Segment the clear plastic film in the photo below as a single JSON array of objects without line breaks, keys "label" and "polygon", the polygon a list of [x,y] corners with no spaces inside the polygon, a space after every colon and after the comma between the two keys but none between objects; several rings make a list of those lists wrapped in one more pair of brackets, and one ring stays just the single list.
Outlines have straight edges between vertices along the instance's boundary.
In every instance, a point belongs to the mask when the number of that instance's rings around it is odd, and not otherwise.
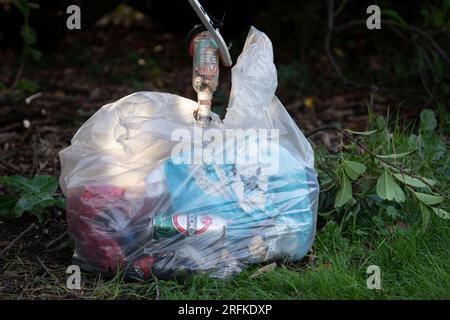
[{"label": "clear plastic film", "polygon": [[[308,252],[314,240],[319,189],[311,146],[275,95],[277,80],[271,42],[264,33],[251,28],[242,53],[232,71],[232,87],[230,101],[225,119],[221,121],[214,113],[206,131],[197,126],[193,114],[198,107],[197,102],[171,94],[151,92],[138,92],[102,107],[76,133],[69,147],[60,152],[62,169],[60,183],[67,200],[67,219],[69,230],[75,241],[74,261],[87,270],[112,275],[120,269],[129,277],[145,279],[155,275],[159,277],[170,277],[180,273],[205,272],[214,277],[225,278],[238,272],[248,264],[283,259],[297,262]],[[233,137],[222,143],[218,143],[218,137]]]}]

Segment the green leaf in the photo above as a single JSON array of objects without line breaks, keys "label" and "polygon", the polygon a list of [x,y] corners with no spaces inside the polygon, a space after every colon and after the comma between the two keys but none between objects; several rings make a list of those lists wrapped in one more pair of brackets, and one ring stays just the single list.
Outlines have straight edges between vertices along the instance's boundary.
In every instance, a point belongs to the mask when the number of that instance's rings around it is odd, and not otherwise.
[{"label": "green leaf", "polygon": [[17,201],[16,197],[1,195],[0,198],[0,218],[14,218],[14,209]]},{"label": "green leaf", "polygon": [[55,200],[55,205],[61,209],[65,209],[66,207],[66,199],[62,197],[57,197]]},{"label": "green leaf", "polygon": [[41,222],[41,224],[45,221],[44,218],[45,218],[44,214],[44,210],[35,207],[35,209],[34,207],[30,213],[37,217],[40,224]]},{"label": "green leaf", "polygon": [[1,181],[0,179],[0,184],[14,191],[27,193],[31,193],[37,191],[34,187],[30,180],[22,176],[16,175],[12,176],[8,176],[2,177]]},{"label": "green leaf", "polygon": [[392,180],[394,184],[394,199],[396,202],[401,203],[405,201],[406,200],[406,196],[404,192],[400,186],[393,180]]},{"label": "green leaf", "polygon": [[46,175],[38,175],[40,176],[36,176],[32,179],[32,183],[39,191],[39,193],[45,193],[50,194],[50,195],[55,193],[58,187],[58,181],[54,176]]},{"label": "green leaf", "polygon": [[443,219],[448,219],[446,220],[450,219],[450,213],[440,208],[438,208],[432,207],[432,209],[438,217],[442,218]]},{"label": "green leaf", "polygon": [[350,179],[355,180],[363,173],[366,171],[366,166],[363,164],[359,162],[347,160],[343,160],[343,167],[346,173]]},{"label": "green leaf", "polygon": [[407,23],[405,21],[400,15],[397,11],[390,9],[383,9],[382,12],[382,14],[391,18],[395,21],[399,23],[404,27],[407,27]]},{"label": "green leaf", "polygon": [[378,179],[376,187],[376,191],[378,195],[381,199],[390,200],[388,201],[394,200],[397,202],[401,202],[405,201],[406,197],[403,191],[399,185],[393,180],[391,176],[386,169]]},{"label": "green leaf", "polygon": [[432,206],[440,203],[444,200],[444,197],[441,196],[431,195],[423,193],[414,192],[415,195],[419,201],[426,205]]},{"label": "green leaf", "polygon": [[421,229],[424,233],[427,229],[430,223],[431,219],[431,214],[428,207],[423,205],[421,205],[422,221],[422,225]]},{"label": "green leaf", "polygon": [[416,134],[411,134],[408,140],[408,147],[410,148],[414,148],[418,147],[420,140],[419,136],[415,135]]},{"label": "green leaf", "polygon": [[1,184],[10,189],[16,191],[26,194],[53,194],[57,190],[58,186],[58,182],[56,178],[48,175],[36,176],[31,180],[19,175],[12,176],[8,176],[4,177],[0,180],[0,184]]},{"label": "green leaf", "polygon": [[391,187],[389,184],[389,176],[386,170],[384,170],[384,171],[380,177],[378,178],[376,188],[377,195],[382,199],[392,200],[393,196],[391,191]]},{"label": "green leaf", "polygon": [[360,236],[364,236],[368,235],[368,233],[360,229],[357,229],[355,232],[356,235]]},{"label": "green leaf", "polygon": [[432,132],[437,126],[437,121],[435,115],[433,111],[429,109],[424,109],[420,114],[420,128],[425,131],[430,132]]},{"label": "green leaf", "polygon": [[26,91],[24,92],[34,93],[39,90],[39,84],[36,83],[36,82],[24,79],[22,79],[17,83],[16,87],[21,90]]},{"label": "green leaf", "polygon": [[414,150],[412,151],[401,153],[396,154],[382,155],[378,155],[376,156],[385,159],[395,159],[404,157],[412,154],[416,152],[418,150]]},{"label": "green leaf", "polygon": [[368,131],[362,131],[364,132],[349,130],[351,129],[345,129],[345,131],[350,133],[353,134],[358,135],[369,136],[373,134],[377,133],[383,130],[384,128],[384,127],[379,129]]},{"label": "green leaf", "polygon": [[[397,173],[393,174],[395,178],[404,183],[411,186],[419,188],[428,188],[428,186],[422,181],[418,179],[405,174],[400,173]],[[436,182],[430,179],[423,178],[423,180],[424,180],[431,185],[434,185],[435,183]]]},{"label": "green leaf", "polygon": [[31,28],[27,26],[22,26],[21,33],[21,35],[24,41],[27,45],[32,45],[36,43],[37,42],[36,35],[35,31]]},{"label": "green leaf", "polygon": [[35,209],[45,208],[54,205],[54,198],[46,193],[42,195],[26,195],[21,197],[17,203],[15,207],[15,214],[17,218],[21,216],[25,211],[32,213],[39,211]]},{"label": "green leaf", "polygon": [[401,215],[397,209],[393,206],[390,206],[386,207],[386,213],[390,218],[395,219],[396,219],[401,216]]},{"label": "green leaf", "polygon": [[352,195],[352,188],[350,180],[347,175],[343,172],[342,175],[341,183],[341,187],[336,197],[334,207],[340,207],[344,206],[347,202],[353,198]]},{"label": "green leaf", "polygon": [[37,61],[41,59],[42,57],[42,52],[36,49],[32,48],[30,48],[29,51],[30,54],[33,59]]},{"label": "green leaf", "polygon": [[24,17],[28,16],[31,8],[27,0],[15,0],[10,2],[19,10]]}]

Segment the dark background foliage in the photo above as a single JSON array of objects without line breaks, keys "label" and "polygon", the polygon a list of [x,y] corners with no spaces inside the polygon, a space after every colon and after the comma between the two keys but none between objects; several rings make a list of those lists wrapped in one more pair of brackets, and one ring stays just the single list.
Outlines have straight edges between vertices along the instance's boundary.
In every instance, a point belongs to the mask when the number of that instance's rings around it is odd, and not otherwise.
[{"label": "dark background foliage", "polygon": [[[279,83],[277,94],[291,116],[314,144],[321,187],[319,210],[319,234],[314,249],[302,263],[279,267],[258,283],[245,272],[234,282],[212,284],[210,279],[168,283],[161,286],[162,295],[169,297],[206,297],[219,294],[211,288],[219,287],[222,297],[329,297],[355,297],[384,298],[366,291],[364,263],[374,260],[391,274],[387,297],[446,297],[448,291],[448,223],[437,218],[448,216],[450,105],[450,0],[421,0],[399,1],[377,0],[266,0],[222,1],[202,0],[203,7],[218,21],[223,21],[221,32],[231,47],[232,58],[236,62],[251,24],[264,32],[272,39]],[[87,293],[68,292],[64,286],[65,268],[72,254],[64,213],[64,199],[56,181],[60,171],[58,152],[68,145],[76,129],[103,105],[139,90],[168,92],[196,99],[191,81],[192,59],[188,53],[188,33],[199,21],[186,0],[0,0],[0,215],[8,219],[0,219],[0,296],[17,297],[147,297],[159,293],[158,283],[123,286],[119,276],[109,282],[97,281],[96,277],[87,278]],[[226,110],[231,82],[229,69],[221,68],[220,85],[215,95],[213,110],[223,116]],[[75,3],[81,7],[81,30],[68,31],[66,7]],[[366,29],[367,7],[373,3],[381,7],[381,30]],[[404,193],[405,200],[390,199],[390,191],[376,186],[382,177],[389,177]],[[408,184],[398,174],[403,167],[410,175]],[[420,193],[433,194],[432,202]],[[354,132],[368,130],[371,134]],[[261,296],[256,292],[270,292]],[[298,292],[296,286],[306,289]],[[292,280],[295,284],[284,286]]]}]

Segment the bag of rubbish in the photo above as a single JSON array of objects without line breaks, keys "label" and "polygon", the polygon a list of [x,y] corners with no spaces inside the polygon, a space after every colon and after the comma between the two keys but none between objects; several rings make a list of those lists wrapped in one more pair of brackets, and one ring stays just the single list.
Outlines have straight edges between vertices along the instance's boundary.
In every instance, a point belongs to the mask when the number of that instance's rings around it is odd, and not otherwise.
[{"label": "bag of rubbish", "polygon": [[173,94],[152,92],[137,92],[101,108],[79,129],[71,141],[71,145],[59,153],[62,169],[60,183],[67,200],[67,221],[69,230],[75,242],[74,262],[86,270],[111,275],[122,269],[128,277],[144,279],[153,276],[170,277],[179,273],[206,272],[214,277],[224,278],[239,272],[245,265],[280,259],[297,262],[308,252],[314,240],[319,189],[311,146],[275,95],[277,84],[277,74],[273,59],[272,43],[264,33],[251,28],[242,53],[232,71],[232,87],[229,105],[224,121],[214,114],[207,129],[197,126],[193,115],[198,107],[197,102]]}]

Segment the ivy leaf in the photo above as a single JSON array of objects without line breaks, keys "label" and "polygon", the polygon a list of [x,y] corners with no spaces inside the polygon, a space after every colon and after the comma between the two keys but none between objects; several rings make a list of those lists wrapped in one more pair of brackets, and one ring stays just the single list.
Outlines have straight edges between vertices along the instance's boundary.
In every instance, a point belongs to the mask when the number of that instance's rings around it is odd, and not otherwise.
[{"label": "ivy leaf", "polygon": [[426,194],[424,193],[414,192],[415,195],[419,201],[426,205],[430,206],[435,205],[441,203],[444,199],[444,197],[440,196]]},{"label": "ivy leaf", "polygon": [[363,164],[359,162],[347,160],[343,160],[343,167],[346,173],[350,179],[355,180],[363,173],[366,171],[366,166]]},{"label": "ivy leaf", "polygon": [[1,185],[15,192],[20,193],[20,197],[13,197],[0,196],[0,217],[4,217],[10,219],[19,219],[25,211],[36,216],[37,216],[40,222],[43,222],[45,213],[44,209],[51,206],[57,205],[61,208],[64,208],[65,200],[61,197],[55,199],[53,195],[56,191],[58,187],[58,181],[55,177],[47,175],[36,176],[31,180],[19,175],[12,176],[0,176],[0,185]]},{"label": "ivy leaf", "polygon": [[403,191],[399,185],[395,182],[387,170],[386,169],[378,179],[376,187],[376,191],[378,195],[381,199],[390,200],[388,201],[394,200],[397,202],[401,202],[405,201],[406,197]]},{"label": "ivy leaf", "polygon": [[[395,178],[404,183],[411,186],[419,188],[429,188],[424,182],[418,179],[405,174],[399,173],[395,173],[397,174],[393,174]],[[435,183],[436,182],[430,179],[423,178],[423,180],[424,180],[431,185],[434,185]]]},{"label": "ivy leaf", "polygon": [[42,224],[44,221],[44,210],[40,208],[36,207],[34,207],[30,213],[37,217],[40,224]]},{"label": "ivy leaf", "polygon": [[41,175],[39,176],[35,176],[32,180],[32,184],[35,186],[39,193],[45,193],[50,194],[50,195],[55,193],[58,187],[58,182],[56,178],[52,176],[46,175]]},{"label": "ivy leaf", "polygon": [[344,206],[347,202],[353,199],[352,194],[352,188],[350,180],[347,175],[343,172],[342,174],[341,187],[336,197],[334,207],[340,207]]},{"label": "ivy leaf", "polygon": [[55,204],[58,208],[63,209],[67,208],[66,207],[66,199],[62,197],[58,197],[56,198],[55,199]]},{"label": "ivy leaf", "polygon": [[14,209],[17,201],[17,197],[7,196],[2,196],[4,195],[0,196],[0,218],[13,218],[14,216]]},{"label": "ivy leaf", "polygon": [[54,201],[53,197],[47,194],[40,195],[26,195],[21,197],[15,206],[15,218],[18,218],[26,211],[33,213],[33,211],[37,212],[39,208],[45,208],[53,205]]},{"label": "ivy leaf", "polygon": [[448,219],[446,220],[450,219],[450,213],[440,208],[438,208],[432,207],[432,209],[438,217],[442,218],[443,219]]},{"label": "ivy leaf", "polygon": [[1,184],[6,187],[15,191],[27,193],[31,193],[36,191],[33,186],[30,180],[22,176],[18,175],[13,175],[15,176],[8,176],[4,177],[0,180],[0,184]]},{"label": "ivy leaf", "polygon": [[58,182],[56,178],[48,175],[36,176],[31,180],[19,175],[10,176],[4,177],[0,180],[0,184],[1,184],[10,189],[26,194],[53,194],[57,190],[58,186]]}]

